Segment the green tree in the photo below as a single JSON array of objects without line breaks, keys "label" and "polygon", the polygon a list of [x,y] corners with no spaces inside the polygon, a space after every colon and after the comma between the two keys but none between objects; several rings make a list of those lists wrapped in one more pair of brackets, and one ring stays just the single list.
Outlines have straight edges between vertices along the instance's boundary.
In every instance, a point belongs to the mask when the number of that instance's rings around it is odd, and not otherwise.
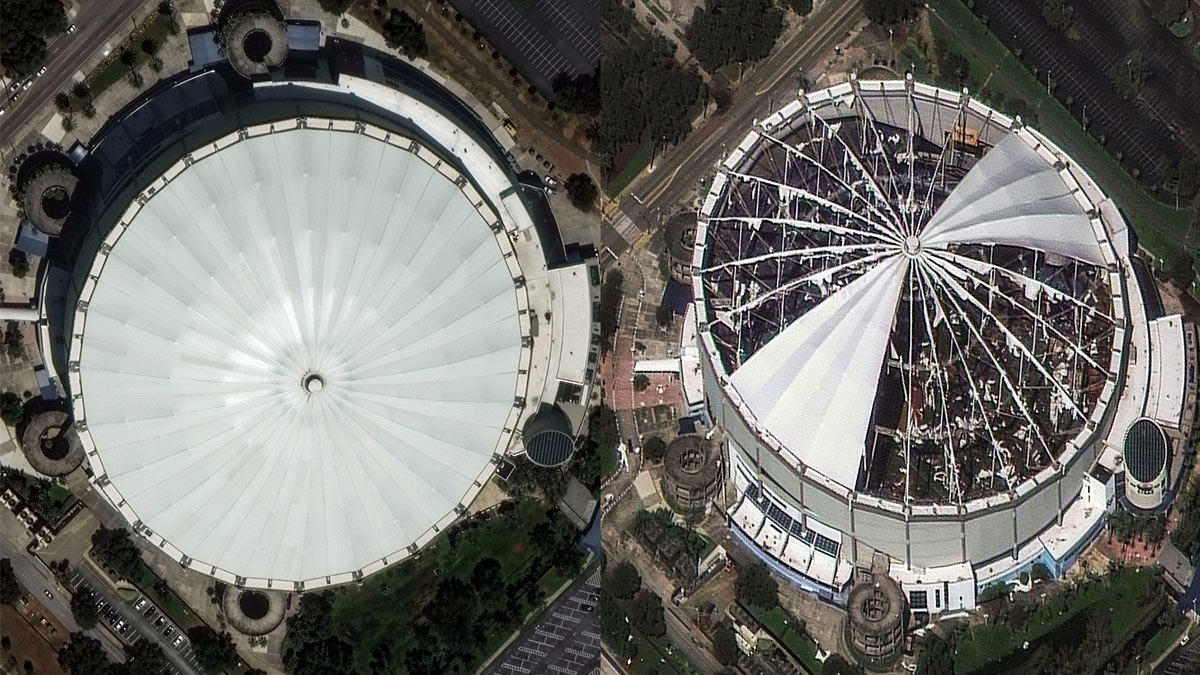
[{"label": "green tree", "polygon": [[928,631],[926,635],[925,644],[918,657],[915,672],[919,675],[955,675],[954,658],[954,649],[934,631]]},{"label": "green tree", "polygon": [[1061,32],[1065,33],[1072,27],[1074,19],[1074,8],[1064,0],[1050,0],[1044,4],[1042,13],[1045,20],[1050,27]]},{"label": "green tree", "polygon": [[636,594],[630,604],[628,610],[630,625],[633,630],[641,635],[652,638],[664,635],[666,631],[664,612],[661,598],[651,590],[643,589]]},{"label": "green tree", "polygon": [[739,570],[735,586],[737,600],[742,603],[770,609],[778,605],[778,585],[763,562],[756,562]]},{"label": "green tree", "polygon": [[99,612],[94,600],[94,593],[81,591],[76,593],[71,597],[70,604],[70,608],[73,616],[78,624],[85,629],[89,629],[95,626],[99,616]]},{"label": "green tree", "polygon": [[388,47],[399,50],[409,57],[423,56],[427,50],[426,36],[422,24],[404,11],[392,8],[382,28],[385,41]]},{"label": "green tree", "polygon": [[68,133],[74,131],[76,127],[76,123],[72,115],[68,115],[62,118],[60,125],[63,130]]},{"label": "green tree", "polygon": [[154,37],[147,37],[140,41],[140,48],[142,52],[149,56],[155,56],[160,51],[161,45]]},{"label": "green tree", "polygon": [[1112,73],[1112,80],[1117,93],[1125,99],[1135,99],[1140,95],[1148,73],[1144,55],[1141,50],[1135,49],[1127,53],[1125,58],[1114,65]]},{"label": "green tree", "polygon": [[785,0],[787,7],[800,16],[807,16],[813,9],[813,0]]},{"label": "green tree", "polygon": [[862,675],[862,670],[857,666],[849,662],[839,654],[835,653],[829,656],[822,665],[821,671],[821,675]]},{"label": "green tree", "polygon": [[726,625],[722,625],[716,629],[713,635],[713,652],[720,664],[728,666],[736,664],[740,659],[742,654],[732,629]]},{"label": "green tree", "polygon": [[599,191],[591,177],[583,173],[574,173],[566,179],[565,186],[569,200],[578,209],[585,212],[589,211],[594,207]]},{"label": "green tree", "polygon": [[706,0],[704,6],[696,8],[685,30],[684,38],[690,50],[704,69],[712,73],[726,64],[756,62],[768,57],[783,28],[783,14],[773,0]]},{"label": "green tree", "polygon": [[636,373],[633,378],[633,385],[635,390],[639,392],[643,391],[649,387],[650,383],[649,377],[643,373]]},{"label": "green tree", "polygon": [[642,440],[642,453],[646,461],[655,462],[660,462],[665,454],[667,444],[660,436],[651,436]]},{"label": "green tree", "polygon": [[226,632],[218,633],[207,626],[197,626],[188,630],[187,635],[200,668],[209,673],[218,673],[234,665],[237,661],[237,653],[230,634]]},{"label": "green tree", "polygon": [[93,534],[91,540],[93,547],[93,553],[102,563],[111,568],[126,579],[139,578],[142,564],[140,551],[131,538],[129,531],[123,528],[109,529],[101,525]]},{"label": "green tree", "polygon": [[24,353],[24,339],[18,322],[10,320],[6,324],[3,336],[3,340],[5,351],[9,359],[16,360],[20,359]]},{"label": "green tree", "polygon": [[128,46],[122,46],[118,52],[118,59],[120,63],[131,69],[136,65],[137,56]]},{"label": "green tree", "polygon": [[11,603],[15,602],[18,598],[20,594],[20,588],[17,581],[11,563],[11,559],[4,558],[0,560],[0,604]]},{"label": "green tree", "polygon": [[598,80],[590,74],[583,74],[576,77],[571,77],[564,72],[558,76],[552,84],[555,100],[559,108],[571,112],[590,114],[599,112],[602,105]]},{"label": "green tree", "polygon": [[864,9],[867,16],[871,21],[881,25],[889,25],[907,21],[915,16],[919,5],[913,0],[865,0]]},{"label": "green tree", "polygon": [[354,0],[319,0],[319,5],[326,11],[333,14],[338,15],[346,12],[353,3]]},{"label": "green tree", "polygon": [[626,600],[633,598],[641,586],[641,577],[636,567],[628,561],[621,561],[605,574],[604,588],[617,599]]},{"label": "green tree", "polygon": [[71,633],[68,643],[59,650],[57,660],[61,667],[74,675],[96,675],[109,672],[111,665],[104,652],[100,641],[81,632]]},{"label": "green tree", "polygon": [[60,92],[54,95],[54,107],[60,112],[68,112],[71,106],[71,99],[69,95],[63,92]]},{"label": "green tree", "polygon": [[160,646],[149,640],[140,640],[135,644],[124,647],[125,663],[125,672],[129,675],[159,675],[167,669],[168,665],[166,658]]},{"label": "green tree", "polygon": [[72,85],[71,92],[76,99],[83,100],[91,100],[91,93],[90,88],[85,81],[79,80]]},{"label": "green tree", "polygon": [[0,419],[9,426],[14,427],[18,427],[23,418],[24,406],[20,397],[14,392],[7,391],[0,394]]},{"label": "green tree", "polygon": [[615,335],[618,325],[620,306],[623,296],[623,274],[618,268],[608,272],[605,276],[601,291],[600,314],[599,318],[601,348],[606,354],[612,347],[612,340]]},{"label": "green tree", "polygon": [[13,276],[17,278],[24,278],[30,270],[29,260],[25,252],[13,247],[9,253],[8,260]]},{"label": "green tree", "polygon": [[19,79],[32,74],[44,64],[48,55],[47,38],[65,30],[68,24],[64,8],[60,0],[0,0],[0,63]]}]

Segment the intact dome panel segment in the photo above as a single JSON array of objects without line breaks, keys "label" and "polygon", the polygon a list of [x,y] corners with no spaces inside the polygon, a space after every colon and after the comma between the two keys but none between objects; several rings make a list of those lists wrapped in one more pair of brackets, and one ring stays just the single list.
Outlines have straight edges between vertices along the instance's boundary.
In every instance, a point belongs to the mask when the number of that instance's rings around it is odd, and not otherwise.
[{"label": "intact dome panel segment", "polygon": [[145,527],[191,559],[245,578],[300,581],[351,572],[403,551],[456,510],[508,442],[515,396],[528,379],[520,370],[522,324],[513,274],[504,257],[505,236],[464,192],[465,177],[409,138],[350,124],[320,128],[310,118],[308,126],[277,123],[273,131],[248,137],[236,133],[218,140],[210,151],[161,181],[118,232],[90,298],[79,356],[79,384],[98,473],[102,473]]}]

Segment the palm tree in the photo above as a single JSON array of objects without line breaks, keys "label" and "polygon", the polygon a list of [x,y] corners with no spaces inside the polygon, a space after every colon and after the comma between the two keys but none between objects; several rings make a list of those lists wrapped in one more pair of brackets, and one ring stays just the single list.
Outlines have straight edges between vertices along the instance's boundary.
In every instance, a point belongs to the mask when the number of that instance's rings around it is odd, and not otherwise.
[{"label": "palm tree", "polygon": [[81,111],[84,116],[90,119],[94,117],[96,113],[96,109],[92,101],[88,100],[84,105]]},{"label": "palm tree", "polygon": [[159,72],[163,70],[164,64],[163,60],[159,57],[153,55],[150,60],[149,64],[152,70],[156,72]]},{"label": "palm tree", "polygon": [[136,56],[134,52],[127,47],[122,47],[119,52],[118,59],[122,64],[131,69],[136,65]]},{"label": "palm tree", "polygon": [[130,70],[126,77],[127,81],[135,88],[141,88],[144,83],[144,79],[143,75],[135,70]]},{"label": "palm tree", "polygon": [[168,27],[171,34],[177,34],[179,31],[179,25],[174,10],[173,3],[169,0],[161,0],[157,6],[157,12],[159,16],[164,17],[169,21]]},{"label": "palm tree", "polygon": [[153,57],[160,49],[160,45],[158,41],[151,37],[147,37],[141,41],[140,46],[141,50],[146,54]]},{"label": "palm tree", "polygon": [[74,83],[72,87],[72,95],[81,100],[86,99],[90,99],[91,95],[90,89],[85,81],[81,80]]},{"label": "palm tree", "polygon": [[63,92],[60,92],[54,95],[54,106],[61,112],[68,112],[71,105],[71,97],[67,94]]},{"label": "palm tree", "polygon": [[70,133],[75,129],[76,125],[75,121],[73,116],[68,115],[62,119],[61,124],[62,129],[66,132]]}]

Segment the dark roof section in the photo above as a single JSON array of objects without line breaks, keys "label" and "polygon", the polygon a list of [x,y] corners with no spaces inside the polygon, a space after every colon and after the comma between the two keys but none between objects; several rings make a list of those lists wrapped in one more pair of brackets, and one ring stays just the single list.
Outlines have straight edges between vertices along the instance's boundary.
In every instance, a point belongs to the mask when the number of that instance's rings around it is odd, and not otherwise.
[{"label": "dark roof section", "polygon": [[1144,303],[1147,319],[1151,321],[1163,317],[1165,313],[1160,295],[1153,274],[1144,260],[1137,256],[1131,256],[1131,263]]},{"label": "dark roof section", "polygon": [[1134,422],[1126,432],[1124,444],[1125,463],[1128,471],[1135,480],[1142,482],[1150,482],[1159,476],[1166,467],[1168,446],[1165,433],[1155,422],[1147,418],[1143,418]]},{"label": "dark roof section", "polygon": [[546,467],[560,466],[570,458],[574,451],[574,438],[571,432],[571,425],[566,413],[556,406],[542,405],[537,413],[526,422],[524,430],[524,442],[528,458],[535,464]]}]

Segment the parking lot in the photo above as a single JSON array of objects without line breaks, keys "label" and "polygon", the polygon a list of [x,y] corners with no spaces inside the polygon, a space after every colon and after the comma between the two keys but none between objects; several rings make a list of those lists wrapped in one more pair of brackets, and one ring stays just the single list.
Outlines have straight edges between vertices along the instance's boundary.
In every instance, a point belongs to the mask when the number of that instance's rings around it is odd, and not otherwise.
[{"label": "parking lot", "polygon": [[141,595],[131,604],[111,594],[98,590],[100,585],[82,570],[76,570],[69,581],[73,594],[83,593],[90,594],[100,613],[99,621],[106,624],[130,646],[145,640],[151,640],[162,648],[169,664],[166,672],[172,675],[199,672],[199,668],[186,635],[175,625],[148,599]]},{"label": "parking lot", "polygon": [[599,0],[543,0],[530,9],[519,9],[508,0],[452,0],[453,6],[493,45],[541,91],[549,92],[556,77],[562,74],[572,77],[593,73],[600,60]]},{"label": "parking lot", "polygon": [[[1048,26],[1042,17],[1040,4],[1015,3],[998,0],[978,0],[979,12],[988,16],[990,30],[1012,50],[1021,50],[1024,61],[1036,65],[1039,71],[1038,77],[1044,84],[1049,76],[1054,80],[1058,100],[1072,99],[1071,112],[1078,118],[1086,114],[1092,134],[1105,136],[1110,149],[1120,151],[1129,163],[1140,170],[1143,178],[1159,179],[1162,158],[1178,158],[1181,153],[1177,141],[1172,140],[1171,121],[1165,117],[1172,114],[1158,100],[1148,84],[1138,101],[1130,101],[1117,96],[1110,74],[1125,62],[1127,51],[1111,24],[1119,19],[1108,5],[1098,4],[1085,13],[1077,12],[1074,28],[1080,39],[1074,40]],[[1152,71],[1156,66],[1152,55],[1148,55]]]},{"label": "parking lot", "polygon": [[588,675],[599,671],[600,644],[598,607],[600,574],[598,567],[590,578],[568,595],[546,614],[533,631],[508,652],[493,671],[493,675],[525,675],[535,673],[556,673],[562,675]]}]

